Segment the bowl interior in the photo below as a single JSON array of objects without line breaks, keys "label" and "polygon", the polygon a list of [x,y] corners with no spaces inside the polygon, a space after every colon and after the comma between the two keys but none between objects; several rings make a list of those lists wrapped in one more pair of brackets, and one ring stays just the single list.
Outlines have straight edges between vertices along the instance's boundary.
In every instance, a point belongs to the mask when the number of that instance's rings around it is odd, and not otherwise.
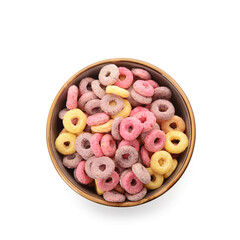
[{"label": "bowl interior", "polygon": [[[139,63],[128,61],[109,61],[86,69],[86,71],[76,75],[68,81],[60,91],[60,94],[56,100],[52,113],[50,117],[49,136],[49,140],[48,138],[53,159],[57,165],[59,169],[62,173],[68,180],[76,188],[88,195],[92,196],[98,203],[100,199],[103,204],[109,205],[109,203],[104,201],[102,197],[96,194],[95,189],[80,184],[74,179],[73,174],[73,170],[68,170],[63,166],[62,161],[63,156],[56,151],[54,144],[57,137],[59,133],[63,128],[62,121],[58,118],[58,114],[60,110],[66,107],[66,102],[67,90],[69,86],[74,85],[78,85],[81,80],[86,77],[92,77],[98,80],[98,74],[101,68],[105,65],[109,63],[113,63],[118,66],[122,66],[126,67],[130,69],[134,67],[142,68],[151,73],[152,79],[158,82],[160,86],[165,86],[171,89],[173,95],[171,100],[175,107],[176,115],[181,116],[184,120],[186,124],[186,134],[189,139],[189,143],[191,142],[192,134],[192,130],[191,126],[190,115],[186,104],[181,94],[173,83],[165,76],[161,73],[155,70],[148,66]],[[169,178],[165,180],[162,186],[158,189],[148,192],[144,199],[142,199],[141,203],[145,202],[153,198],[161,189],[166,188],[166,190],[171,187],[170,184],[182,168],[186,160],[190,147],[190,143],[188,148],[182,153],[178,159],[178,164],[177,168],[174,172]],[[129,205],[125,203],[117,204],[120,206]],[[132,202],[131,205],[135,205],[139,203],[135,203]]]}]

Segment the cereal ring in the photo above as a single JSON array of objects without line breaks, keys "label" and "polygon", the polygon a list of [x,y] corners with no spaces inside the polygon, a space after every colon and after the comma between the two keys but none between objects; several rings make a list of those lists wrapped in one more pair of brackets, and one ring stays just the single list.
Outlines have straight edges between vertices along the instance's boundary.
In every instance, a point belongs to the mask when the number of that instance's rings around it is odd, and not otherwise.
[{"label": "cereal ring", "polygon": [[152,101],[152,97],[146,97],[139,94],[133,89],[132,89],[130,93],[133,99],[138,102],[142,104],[150,104]]},{"label": "cereal ring", "polygon": [[79,84],[79,90],[80,96],[88,92],[91,92],[92,90],[91,83],[96,79],[94,79],[90,77],[85,77],[87,78],[82,79]]},{"label": "cereal ring", "polygon": [[115,160],[116,164],[124,168],[126,168],[130,167],[135,163],[138,161],[138,153],[134,147],[130,146],[122,146],[122,147],[117,149],[115,155]]},{"label": "cereal ring", "polygon": [[101,107],[100,106],[100,101],[102,100],[98,99],[94,99],[92,100],[91,100],[86,103],[84,108],[86,112],[90,115],[96,114],[97,113],[101,113],[102,111]]},{"label": "cereal ring", "polygon": [[163,87],[158,87],[154,89],[153,101],[158,100],[156,99],[161,99],[170,100],[172,95],[172,93],[170,89],[166,87],[162,86]]},{"label": "cereal ring", "polygon": [[[73,110],[69,110],[64,116],[63,123],[64,128],[69,132],[73,133],[77,133],[81,132],[85,128],[86,124],[87,117],[86,116],[80,109],[71,109]],[[78,118],[76,125],[72,123],[72,120],[76,118],[77,120]]]},{"label": "cereal ring", "polygon": [[146,150],[147,149],[143,146],[142,146],[140,151],[140,155],[144,166],[146,167],[150,167],[150,163],[151,159],[149,155],[151,154]]},{"label": "cereal ring", "polygon": [[101,148],[104,155],[109,157],[113,157],[115,155],[116,149],[117,148],[116,143],[111,134],[106,134],[102,137],[101,142]]},{"label": "cereal ring", "polygon": [[164,132],[160,130],[156,129],[153,129],[146,135],[144,143],[146,150],[148,150],[150,152],[156,152],[162,150],[165,145],[166,141],[166,137]]},{"label": "cereal ring", "polygon": [[139,94],[146,97],[152,97],[154,93],[154,89],[151,85],[151,84],[143,80],[139,80],[135,81],[133,85],[133,89]]},{"label": "cereal ring", "polygon": [[88,158],[86,162],[85,163],[85,171],[87,175],[91,178],[94,178],[94,175],[92,175],[91,170],[91,169],[93,162],[97,159],[95,158],[97,157],[93,156],[89,158]]},{"label": "cereal ring", "polygon": [[91,84],[92,89],[94,93],[97,97],[101,99],[102,97],[106,95],[106,88],[105,86],[101,86],[100,82],[98,81],[100,80],[94,80]]},{"label": "cereal ring", "polygon": [[128,172],[122,179],[122,183],[124,187],[125,191],[126,191],[130,194],[135,194],[141,191],[143,187],[143,183],[138,179],[132,171]]},{"label": "cereal ring", "polygon": [[110,119],[109,115],[108,115],[105,113],[97,113],[93,115],[92,115],[87,118],[87,125],[91,126],[104,124],[105,123]]},{"label": "cereal ring", "polygon": [[73,85],[69,87],[68,90],[67,96],[66,107],[69,109],[73,109],[77,108],[78,93],[78,89],[77,86]]},{"label": "cereal ring", "polygon": [[97,99],[97,96],[92,92],[87,92],[85,93],[79,98],[78,103],[78,108],[82,109],[83,110],[84,110],[85,104],[89,101],[95,99]]},{"label": "cereal ring", "polygon": [[130,146],[134,147],[137,151],[138,153],[139,151],[140,145],[138,141],[135,139],[131,141],[125,140],[123,140],[119,143],[118,148],[122,147],[123,146]]},{"label": "cereal ring", "polygon": [[62,109],[58,114],[58,116],[62,121],[64,117],[64,116],[66,113],[67,112],[70,110],[67,108]]},{"label": "cereal ring", "polygon": [[151,79],[151,75],[146,70],[138,68],[133,68],[131,71],[135,78],[138,79],[149,80]]},{"label": "cereal ring", "polygon": [[118,113],[111,116],[113,118],[120,117],[124,118],[128,117],[131,111],[131,105],[128,100],[123,99],[124,103],[124,108]]},{"label": "cereal ring", "polygon": [[133,115],[133,117],[139,119],[142,124],[143,127],[142,132],[146,132],[150,130],[154,127],[154,125],[156,122],[156,118],[154,114],[152,112],[148,111],[140,111]]},{"label": "cereal ring", "polygon": [[130,141],[136,139],[140,134],[143,128],[143,126],[139,120],[137,118],[133,117],[128,117],[124,119],[123,119],[120,124],[120,134],[125,140],[129,140]]},{"label": "cereal ring", "polygon": [[100,143],[103,136],[103,134],[99,133],[94,134],[91,138],[90,145],[91,145],[91,149],[94,155],[98,157],[100,157],[104,155],[101,148]]},{"label": "cereal ring", "polygon": [[76,138],[75,145],[76,151],[85,159],[87,159],[93,155],[93,154],[90,143],[92,136],[92,134],[90,133],[84,133],[80,135]]},{"label": "cereal ring", "polygon": [[74,177],[76,180],[78,182],[86,185],[87,184],[91,183],[94,180],[88,176],[85,172],[85,161],[81,161],[75,169],[74,172]]},{"label": "cereal ring", "polygon": [[163,175],[159,175],[152,170],[151,168],[147,168],[147,170],[149,173],[151,177],[151,181],[149,183],[144,185],[147,189],[152,190],[159,188],[162,184],[164,180],[164,179]]},{"label": "cereal ring", "polygon": [[64,155],[68,155],[72,154],[76,151],[75,146],[76,136],[74,134],[70,133],[62,133],[56,138],[55,143],[55,147],[59,153],[60,153]]},{"label": "cereal ring", "polygon": [[174,131],[172,130],[184,132],[185,130],[185,124],[184,120],[180,117],[176,115],[173,116],[173,117],[167,120],[161,122],[161,129],[166,133],[170,131]]},{"label": "cereal ring", "polygon": [[123,194],[117,192],[117,191],[111,190],[113,191],[104,192],[103,197],[106,201],[111,202],[124,202],[126,198]]},{"label": "cereal ring", "polygon": [[175,112],[175,109],[172,103],[167,100],[161,99],[157,100],[156,100],[151,104],[151,108],[150,111],[153,112],[157,119],[158,120],[167,120],[174,116]]},{"label": "cereal ring", "polygon": [[140,163],[135,163],[134,165],[133,163],[132,170],[133,172],[140,181],[145,184],[149,183],[151,180],[150,174],[148,172],[144,166]]},{"label": "cereal ring", "polygon": [[108,94],[112,94],[117,95],[123,98],[128,98],[129,96],[129,92],[125,89],[121,88],[117,86],[107,86],[106,89],[106,93]]},{"label": "cereal ring", "polygon": [[173,163],[173,160],[170,154],[166,151],[159,151],[157,152],[156,152],[152,155],[150,165],[152,170],[157,173],[157,174],[162,175],[170,171]]},{"label": "cereal ring", "polygon": [[102,68],[99,73],[99,80],[102,85],[106,86],[114,84],[117,80],[119,76],[119,71],[117,66],[113,64],[110,64],[103,67]]},{"label": "cereal ring", "polygon": [[119,182],[120,186],[124,189],[124,185],[123,187],[122,181],[123,177],[128,173],[131,172],[131,169],[129,168],[125,170],[121,173],[120,177],[120,181]]},{"label": "cereal ring", "polygon": [[178,164],[178,161],[175,159],[173,159],[172,167],[171,168],[168,172],[163,175],[165,179],[169,177],[174,171],[176,168]]},{"label": "cereal ring", "polygon": [[165,148],[169,153],[176,154],[182,153],[187,147],[188,145],[188,137],[183,133],[179,131],[171,131],[166,134],[166,141]]},{"label": "cereal ring", "polygon": [[118,185],[119,181],[119,177],[118,173],[114,171],[107,179],[97,179],[97,183],[100,189],[104,191],[110,191],[112,190]]},{"label": "cereal ring", "polygon": [[160,128],[158,124],[156,123],[155,123],[152,129],[148,131],[144,132],[141,133],[141,139],[143,143],[145,140],[146,135],[149,133],[150,133],[151,130],[156,129],[160,130]]},{"label": "cereal ring", "polygon": [[116,95],[110,94],[106,94],[101,100],[101,101],[100,105],[102,110],[106,113],[110,115],[113,115],[119,113],[124,107],[124,102],[122,98]]},{"label": "cereal ring", "polygon": [[99,188],[97,184],[97,179],[95,179],[95,188],[98,195],[103,195],[104,191]]},{"label": "cereal ring", "polygon": [[123,194],[125,191],[120,185],[119,183],[114,189],[115,190],[120,193]]},{"label": "cereal ring", "polygon": [[134,194],[130,194],[126,192],[125,194],[126,198],[130,201],[137,201],[143,199],[147,193],[147,191],[146,187],[142,187],[144,188],[138,193]]},{"label": "cereal ring", "polygon": [[155,88],[159,87],[159,85],[156,81],[150,80],[145,81],[148,82],[155,90]]},{"label": "cereal ring", "polygon": [[132,84],[133,80],[133,76],[132,72],[128,69],[124,67],[120,67],[118,68],[119,72],[119,77],[115,83],[116,86],[126,89],[130,87]]},{"label": "cereal ring", "polygon": [[149,112],[149,110],[148,109],[144,107],[138,106],[139,107],[135,107],[132,111],[131,110],[130,117],[134,117],[132,116],[139,112],[141,111],[145,111]]},{"label": "cereal ring", "polygon": [[79,154],[75,152],[76,153],[74,153],[70,155],[64,156],[63,161],[63,165],[68,168],[71,169],[72,169],[76,168],[79,163],[82,159],[82,158]]},{"label": "cereal ring", "polygon": [[114,119],[112,125],[111,133],[114,139],[117,140],[122,140],[122,138],[120,134],[119,129],[120,124],[123,119],[122,117],[117,117],[115,118]]},{"label": "cereal ring", "polygon": [[141,105],[142,104],[134,100],[131,94],[131,92],[133,88],[133,86],[129,86],[131,87],[127,89],[129,92],[129,96],[127,100],[130,102],[133,107],[136,107]]},{"label": "cereal ring", "polygon": [[110,119],[109,121],[103,124],[94,126],[91,126],[91,131],[95,132],[96,133],[105,133],[110,132],[112,127],[113,119]]}]

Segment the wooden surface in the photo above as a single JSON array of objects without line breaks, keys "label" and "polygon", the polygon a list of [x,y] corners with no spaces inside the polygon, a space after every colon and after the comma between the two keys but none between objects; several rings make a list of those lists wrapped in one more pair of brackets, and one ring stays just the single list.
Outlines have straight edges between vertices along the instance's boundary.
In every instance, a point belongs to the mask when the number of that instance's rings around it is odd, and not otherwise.
[{"label": "wooden surface", "polygon": [[[139,205],[159,197],[174,185],[182,175],[186,169],[191,158],[193,152],[195,141],[195,120],[191,106],[187,97],[178,84],[165,72],[157,67],[145,62],[139,60],[123,58],[118,58],[114,59],[110,59],[97,62],[84,68],[71,77],[63,86],[58,93],[55,98],[50,109],[48,117],[46,133],[48,150],[52,161],[59,174],[68,185],[75,191],[84,197],[92,201],[109,206],[119,206],[123,207]],[[133,202],[127,201],[123,203],[113,203],[105,201],[102,197],[97,195],[94,188],[87,187],[76,182],[72,174],[72,170],[67,170],[62,163],[62,155],[57,152],[54,145],[56,138],[63,127],[61,121],[58,117],[58,112],[65,107],[67,92],[68,87],[74,84],[78,85],[81,79],[88,76],[96,78],[101,67],[112,62],[118,66],[123,66],[128,68],[137,67],[142,68],[150,72],[152,79],[158,82],[160,86],[166,86],[171,89],[173,94],[172,101],[176,110],[176,115],[180,116],[185,120],[186,126],[186,133],[189,139],[189,146],[181,155],[178,160],[178,164],[177,168],[171,176],[167,179],[166,179],[161,187],[148,193],[143,199]]]}]

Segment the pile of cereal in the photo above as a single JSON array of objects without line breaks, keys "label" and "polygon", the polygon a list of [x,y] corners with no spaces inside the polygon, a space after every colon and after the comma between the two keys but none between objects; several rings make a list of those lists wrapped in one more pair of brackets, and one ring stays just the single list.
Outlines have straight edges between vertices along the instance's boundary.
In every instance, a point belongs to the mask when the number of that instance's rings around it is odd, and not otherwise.
[{"label": "pile of cereal", "polygon": [[73,173],[77,182],[91,187],[95,186],[97,194],[102,195],[106,201],[115,202],[124,202],[126,198],[130,201],[136,201],[144,198],[148,191],[159,188],[163,183],[164,179],[168,178],[176,168],[178,163],[177,158],[188,146],[188,139],[185,133],[185,121],[180,117],[175,115],[175,109],[171,101],[172,92],[168,87],[160,86],[151,78],[150,74],[145,70],[137,68],[130,70],[124,67],[118,67],[113,64],[108,64],[101,69],[97,80],[90,77],[85,78],[80,81],[79,88],[74,85],[69,87],[66,102],[66,108],[59,112],[59,117],[62,121],[64,127],[55,141],[56,150],[63,155],[63,164],[66,168],[75,169]]}]

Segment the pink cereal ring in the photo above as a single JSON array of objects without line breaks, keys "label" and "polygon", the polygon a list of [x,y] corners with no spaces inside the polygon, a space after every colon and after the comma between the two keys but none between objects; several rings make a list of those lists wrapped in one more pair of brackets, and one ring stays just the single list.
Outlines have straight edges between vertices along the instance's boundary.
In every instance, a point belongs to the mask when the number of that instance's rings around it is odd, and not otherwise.
[{"label": "pink cereal ring", "polygon": [[142,160],[143,165],[146,167],[150,167],[150,160],[151,162],[150,153],[146,150],[145,146],[142,146],[140,151],[140,155]]},{"label": "pink cereal ring", "polygon": [[146,149],[147,150],[151,152],[156,152],[162,150],[165,145],[166,141],[166,137],[164,132],[160,130],[156,129],[154,129],[149,132],[145,138],[144,144]]},{"label": "pink cereal ring", "polygon": [[147,82],[143,80],[136,80],[138,81],[134,82],[133,87],[136,92],[141,95],[147,97],[152,97],[154,93],[154,88]]},{"label": "pink cereal ring", "polygon": [[123,185],[125,190],[130,194],[135,194],[141,191],[143,187],[143,183],[136,177],[136,175],[131,171],[129,172],[123,177],[122,182]]},{"label": "pink cereal ring", "polygon": [[133,117],[133,115],[141,111],[150,111],[148,109],[144,107],[138,106],[139,107],[135,107],[132,111],[131,110],[130,117]]},{"label": "pink cereal ring", "polygon": [[148,111],[140,111],[133,115],[133,117],[138,119],[141,123],[143,127],[142,132],[145,132],[151,130],[154,126],[155,122],[156,124],[156,118],[155,116],[152,112]]},{"label": "pink cereal ring", "polygon": [[84,184],[88,184],[92,182],[94,180],[88,176],[85,172],[85,161],[81,161],[75,169],[74,172],[74,176],[77,182]]},{"label": "pink cereal ring", "polygon": [[154,89],[158,87],[159,87],[159,85],[156,81],[152,80],[148,80],[145,82],[148,82]]},{"label": "pink cereal ring", "polygon": [[92,91],[91,83],[95,80],[96,79],[94,79],[90,77],[85,77],[87,78],[82,79],[79,84],[79,90],[80,96],[87,92]]},{"label": "pink cereal ring", "polygon": [[121,172],[120,176],[120,180],[119,183],[122,188],[124,188],[122,182],[123,177],[128,173],[131,172],[131,168],[127,168],[129,169],[125,169],[125,170]]},{"label": "pink cereal ring", "polygon": [[91,126],[100,125],[106,123],[110,118],[108,114],[104,113],[97,113],[93,115],[92,115],[87,118],[87,125]]},{"label": "pink cereal ring", "polygon": [[114,119],[112,125],[111,133],[113,137],[115,140],[120,140],[118,141],[122,140],[122,138],[120,134],[119,129],[120,124],[123,119],[122,117],[117,117],[115,118]]},{"label": "pink cereal ring", "polygon": [[149,173],[145,167],[140,163],[136,163],[132,166],[132,170],[135,175],[143,184],[147,184],[151,181],[151,177]]},{"label": "pink cereal ring", "polygon": [[111,190],[113,191],[104,192],[103,197],[106,201],[111,202],[124,202],[126,198],[123,194],[117,192],[117,191]]},{"label": "pink cereal ring", "polygon": [[139,119],[138,119],[134,117],[128,117],[124,119],[123,119],[120,124],[120,134],[125,140],[129,140],[130,141],[136,139],[140,134],[142,132],[143,126]]},{"label": "pink cereal ring", "polygon": [[132,72],[128,69],[124,67],[120,67],[118,68],[119,72],[119,77],[115,83],[116,86],[126,89],[130,87],[132,84],[133,80],[133,76]]},{"label": "pink cereal ring", "polygon": [[148,80],[152,79],[151,78],[151,76],[146,70],[138,68],[133,68],[131,71],[134,76],[135,77],[139,79]]},{"label": "pink cereal ring", "polygon": [[132,98],[136,101],[142,104],[150,104],[152,101],[152,97],[146,97],[138,93],[133,89],[132,89],[130,93]]},{"label": "pink cereal ring", "polygon": [[69,109],[75,109],[77,107],[78,95],[78,90],[77,86],[73,85],[69,87],[67,95],[66,107]]},{"label": "pink cereal ring", "polygon": [[116,148],[116,143],[111,134],[106,134],[102,137],[101,142],[101,148],[104,155],[109,157],[113,157],[115,154],[116,150],[117,146]]},{"label": "pink cereal ring", "polygon": [[125,195],[129,201],[137,201],[142,199],[147,194],[147,190],[146,187],[142,187],[144,188],[138,193],[134,194],[130,194],[126,192],[125,191]]},{"label": "pink cereal ring", "polygon": [[123,140],[119,143],[118,148],[119,148],[123,146],[130,146],[134,147],[137,151],[138,152],[139,152],[140,144],[139,144],[138,140],[135,139],[131,141],[125,140]]},{"label": "pink cereal ring", "polygon": [[110,191],[112,190],[116,187],[119,182],[119,176],[117,172],[115,171],[106,179],[97,179],[97,184],[100,189],[104,191]]},{"label": "pink cereal ring", "polygon": [[104,155],[101,148],[100,144],[101,140],[104,135],[100,133],[95,133],[92,137],[90,143],[92,152],[93,152],[95,156],[100,157],[102,157]]},{"label": "pink cereal ring", "polygon": [[148,131],[144,132],[141,133],[141,139],[143,143],[144,141],[146,136],[151,130],[155,129],[159,129],[160,131],[160,128],[158,124],[156,123],[155,123],[152,129]]}]

